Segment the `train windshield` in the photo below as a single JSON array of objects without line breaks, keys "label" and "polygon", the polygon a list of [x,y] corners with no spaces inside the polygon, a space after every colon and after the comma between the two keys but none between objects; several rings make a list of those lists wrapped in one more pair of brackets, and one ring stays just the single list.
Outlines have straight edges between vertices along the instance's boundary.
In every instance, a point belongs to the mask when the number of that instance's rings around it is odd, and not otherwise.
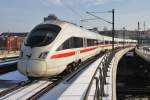
[{"label": "train windshield", "polygon": [[45,46],[51,43],[56,37],[60,31],[61,29],[59,26],[50,24],[41,24],[43,25],[39,25],[32,30],[29,35],[25,44],[27,46],[36,47]]}]

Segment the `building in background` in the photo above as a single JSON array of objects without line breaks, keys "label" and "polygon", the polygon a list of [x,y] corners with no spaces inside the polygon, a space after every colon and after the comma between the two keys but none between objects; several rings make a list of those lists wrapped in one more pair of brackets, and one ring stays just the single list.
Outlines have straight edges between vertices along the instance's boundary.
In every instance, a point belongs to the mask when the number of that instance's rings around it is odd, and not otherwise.
[{"label": "building in background", "polygon": [[19,33],[9,32],[5,32],[1,34],[0,37],[0,50],[2,50],[15,51],[20,50],[21,46],[21,45],[23,42],[27,34],[27,32]]}]

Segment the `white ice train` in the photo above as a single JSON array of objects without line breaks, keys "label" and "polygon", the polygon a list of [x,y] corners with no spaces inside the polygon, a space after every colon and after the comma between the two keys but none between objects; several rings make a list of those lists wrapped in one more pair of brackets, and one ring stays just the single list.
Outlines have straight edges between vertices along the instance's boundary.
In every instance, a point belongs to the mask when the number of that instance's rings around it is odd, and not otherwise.
[{"label": "white ice train", "polygon": [[[48,77],[60,74],[62,72],[66,69],[71,70],[73,65],[74,67],[75,63],[78,63],[84,61],[91,57],[96,55],[102,51],[103,50],[112,48],[111,44],[112,42],[112,38],[110,37],[104,36],[97,33],[92,32],[85,29],[77,26],[68,22],[57,20],[52,20],[50,21],[44,22],[36,26],[27,36],[21,49],[20,58],[18,64],[18,70],[23,74],[29,77]],[[136,42],[137,41],[133,40],[126,39],[124,42],[126,43],[125,46],[135,46]],[[115,47],[119,47],[123,45],[123,40],[118,38],[115,38]]]}]

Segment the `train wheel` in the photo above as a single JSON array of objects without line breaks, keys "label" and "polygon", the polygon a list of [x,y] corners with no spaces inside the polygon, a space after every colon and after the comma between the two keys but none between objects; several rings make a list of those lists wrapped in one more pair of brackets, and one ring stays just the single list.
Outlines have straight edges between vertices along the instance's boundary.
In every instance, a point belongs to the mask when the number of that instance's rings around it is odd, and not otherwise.
[{"label": "train wheel", "polygon": [[73,65],[73,69],[74,71],[77,70],[79,66],[79,62],[74,62]]},{"label": "train wheel", "polygon": [[73,71],[72,66],[72,64],[69,64],[67,67],[66,71],[67,73],[71,73]]}]

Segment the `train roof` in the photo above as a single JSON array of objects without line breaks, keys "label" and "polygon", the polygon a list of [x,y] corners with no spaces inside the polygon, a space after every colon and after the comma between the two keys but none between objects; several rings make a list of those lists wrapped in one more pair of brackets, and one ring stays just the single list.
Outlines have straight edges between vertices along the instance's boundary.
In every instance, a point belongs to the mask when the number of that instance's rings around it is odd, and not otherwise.
[{"label": "train roof", "polygon": [[[101,38],[106,39],[110,41],[112,40],[112,37],[106,36],[100,34],[86,29],[76,25],[76,24],[69,22],[61,20],[50,20],[46,21],[40,24],[52,24],[57,25],[63,28],[66,27],[67,28],[71,28],[76,31],[78,32],[78,31],[82,32],[85,31],[86,33],[90,33],[85,35],[87,36],[85,37],[93,38],[97,39],[95,38]],[[136,42],[136,40],[129,39],[125,39],[126,42],[133,41],[131,42]],[[115,41],[119,41],[117,42],[122,41],[124,40],[120,38],[115,38]]]},{"label": "train roof", "polygon": [[46,21],[40,24],[52,24],[60,26],[61,28],[72,29],[72,31],[77,32],[84,33],[82,34],[86,33],[90,33],[85,35],[87,36],[85,37],[94,38],[96,39],[97,37],[102,38],[102,37],[103,36],[98,33],[93,32],[81,27],[76,25],[76,24],[65,21],[57,20],[50,20]]}]

